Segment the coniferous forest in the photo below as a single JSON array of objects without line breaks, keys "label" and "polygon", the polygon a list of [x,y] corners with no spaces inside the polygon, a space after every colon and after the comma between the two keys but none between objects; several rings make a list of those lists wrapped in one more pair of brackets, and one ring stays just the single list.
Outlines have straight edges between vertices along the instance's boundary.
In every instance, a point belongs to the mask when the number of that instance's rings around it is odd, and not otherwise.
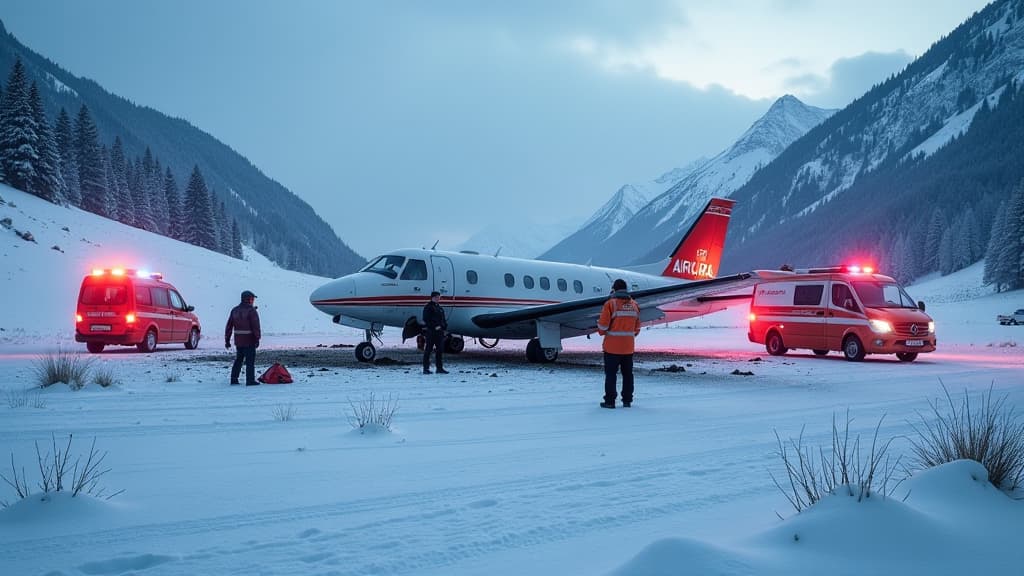
[{"label": "coniferous forest", "polygon": [[240,258],[243,243],[284,268],[332,278],[361,268],[366,259],[352,251],[310,206],[222,142],[186,122],[113,95],[89,79],[76,77],[19,43],[0,23],[0,181],[57,203],[76,206],[123,223]]}]

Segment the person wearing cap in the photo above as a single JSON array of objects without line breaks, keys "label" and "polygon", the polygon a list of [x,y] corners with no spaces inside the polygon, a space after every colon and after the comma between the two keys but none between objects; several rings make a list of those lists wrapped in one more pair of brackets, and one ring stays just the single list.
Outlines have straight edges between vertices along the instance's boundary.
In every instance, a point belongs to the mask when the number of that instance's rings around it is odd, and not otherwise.
[{"label": "person wearing cap", "polygon": [[598,322],[598,333],[604,337],[603,343],[605,376],[605,389],[604,400],[600,403],[600,407],[614,409],[617,396],[617,372],[622,372],[622,407],[630,407],[633,400],[634,389],[633,366],[633,356],[635,344],[635,338],[640,332],[639,306],[629,295],[626,282],[622,279],[616,279],[612,286],[612,294],[603,306]]},{"label": "person wearing cap", "polygon": [[254,304],[256,296],[253,292],[246,290],[241,293],[241,303],[231,310],[225,329],[225,348],[230,350],[232,331],[234,335],[236,350],[236,357],[231,369],[230,380],[230,385],[238,385],[241,368],[244,360],[246,369],[246,386],[258,385],[255,373],[255,352],[259,345],[261,334],[259,314]]},{"label": "person wearing cap", "polygon": [[439,305],[440,292],[432,291],[429,302],[424,306],[422,316],[425,342],[423,360],[423,374],[431,374],[430,365],[430,357],[432,350],[435,350],[435,357],[436,373],[441,374],[449,374],[443,367],[443,352],[445,332],[448,328],[443,308]]}]

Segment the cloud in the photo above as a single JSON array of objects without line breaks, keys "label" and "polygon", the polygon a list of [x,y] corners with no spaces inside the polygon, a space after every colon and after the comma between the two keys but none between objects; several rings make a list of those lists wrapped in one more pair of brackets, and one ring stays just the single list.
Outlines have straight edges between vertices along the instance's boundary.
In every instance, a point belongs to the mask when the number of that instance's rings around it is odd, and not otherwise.
[{"label": "cloud", "polygon": [[830,67],[826,75],[806,73],[788,77],[785,83],[788,89],[819,106],[836,108],[844,106],[865,93],[874,85],[884,81],[892,74],[897,73],[913,60],[912,56],[903,50],[887,53],[867,52],[855,57],[837,59]]}]

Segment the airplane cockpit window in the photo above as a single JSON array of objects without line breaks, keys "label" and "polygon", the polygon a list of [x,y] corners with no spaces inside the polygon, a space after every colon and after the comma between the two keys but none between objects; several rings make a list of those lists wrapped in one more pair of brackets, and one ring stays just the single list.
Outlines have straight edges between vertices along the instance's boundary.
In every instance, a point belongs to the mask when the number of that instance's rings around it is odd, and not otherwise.
[{"label": "airplane cockpit window", "polygon": [[394,255],[385,255],[377,258],[361,270],[361,272],[370,272],[377,273],[392,279],[397,278],[400,269],[405,262],[406,258],[402,256]]},{"label": "airplane cockpit window", "polygon": [[557,280],[557,284],[558,290],[562,292],[566,292],[567,290],[567,283],[565,279],[560,278],[558,279]]},{"label": "airplane cockpit window", "polygon": [[532,276],[528,275],[524,275],[523,280],[524,287],[528,289],[534,289],[534,280]]},{"label": "airplane cockpit window", "polygon": [[428,275],[427,272],[427,267],[424,260],[410,259],[406,267],[401,276],[401,280],[426,280]]}]

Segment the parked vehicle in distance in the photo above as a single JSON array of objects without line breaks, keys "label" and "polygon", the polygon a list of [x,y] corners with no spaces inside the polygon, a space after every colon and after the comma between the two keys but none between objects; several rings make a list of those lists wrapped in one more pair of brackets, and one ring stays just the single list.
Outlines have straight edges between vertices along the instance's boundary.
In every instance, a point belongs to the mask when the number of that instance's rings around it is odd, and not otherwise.
[{"label": "parked vehicle in distance", "polygon": [[136,346],[141,352],[153,352],[159,343],[183,343],[186,349],[196,349],[201,336],[201,326],[192,306],[188,305],[174,286],[162,280],[162,274],[130,269],[115,268],[111,269],[95,269],[82,280],[77,307],[75,341],[85,342],[89,353],[101,353],[107,345]]},{"label": "parked vehicle in distance", "polygon": [[934,321],[926,314],[924,302],[915,303],[901,286],[891,277],[875,274],[872,268],[855,266],[836,266],[816,269],[775,271],[759,270],[755,273],[763,280],[754,287],[750,313],[749,341],[765,344],[768,354],[782,355],[792,348],[809,349],[821,357],[832,351],[842,351],[848,361],[860,361],[868,354],[895,354],[901,361],[912,362],[920,354],[934,351],[937,343]]},{"label": "parked vehicle in distance", "polygon": [[1011,315],[997,315],[997,321],[1002,325],[1015,325],[1024,324],[1024,309],[1018,309]]}]

